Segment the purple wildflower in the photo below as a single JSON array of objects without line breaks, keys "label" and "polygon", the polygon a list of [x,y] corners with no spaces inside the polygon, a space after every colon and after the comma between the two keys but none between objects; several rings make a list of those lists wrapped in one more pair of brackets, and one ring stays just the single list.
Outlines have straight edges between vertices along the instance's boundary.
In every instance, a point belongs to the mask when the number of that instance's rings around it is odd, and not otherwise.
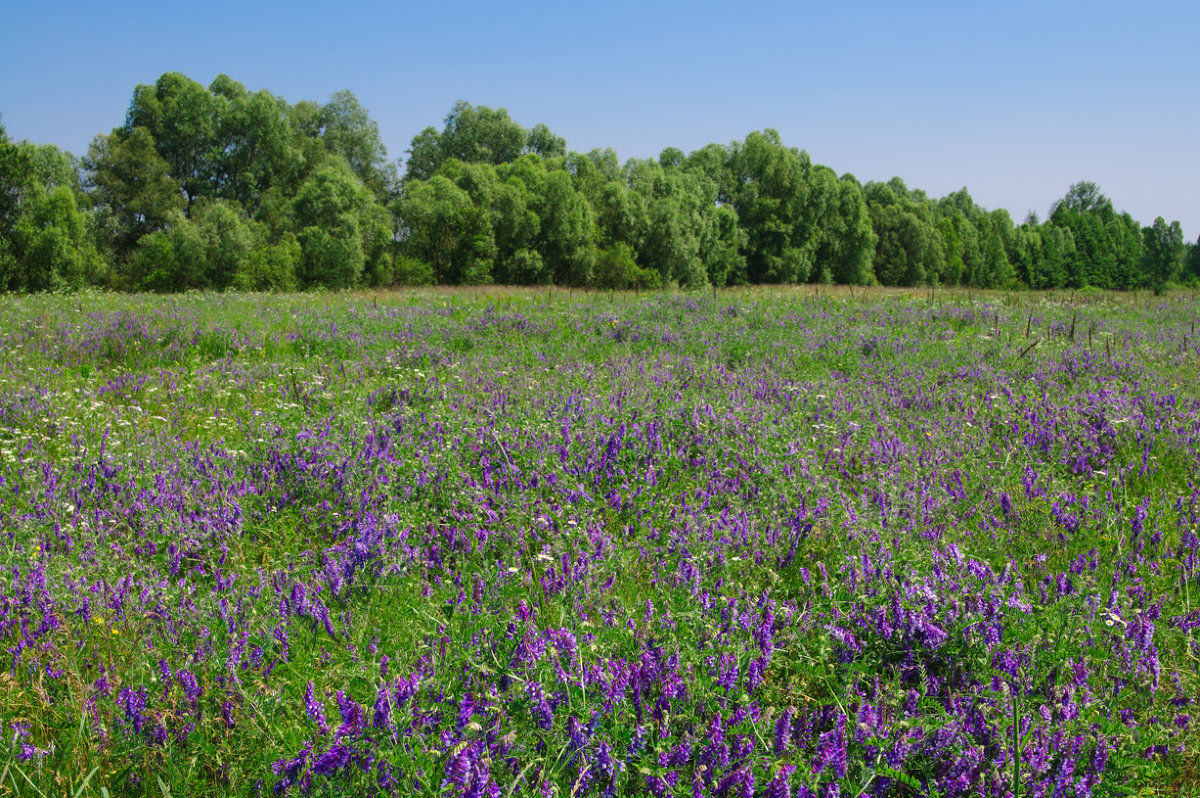
[{"label": "purple wildflower", "polygon": [[315,698],[314,689],[314,683],[309,680],[304,697],[306,711],[310,720],[316,723],[321,734],[326,734],[330,730],[325,715],[323,705]]},{"label": "purple wildflower", "polygon": [[330,776],[334,775],[349,764],[351,757],[351,751],[347,746],[336,743],[315,759],[313,765],[313,772],[321,775]]}]

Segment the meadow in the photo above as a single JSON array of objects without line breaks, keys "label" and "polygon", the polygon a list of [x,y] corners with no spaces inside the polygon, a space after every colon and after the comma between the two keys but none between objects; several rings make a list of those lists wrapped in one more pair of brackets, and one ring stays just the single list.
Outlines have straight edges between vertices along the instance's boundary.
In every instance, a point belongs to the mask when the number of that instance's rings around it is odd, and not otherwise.
[{"label": "meadow", "polygon": [[302,295],[42,296],[0,297],[0,796],[241,796],[258,795],[838,797],[1200,795],[1200,742],[1193,717],[1200,694],[1200,400],[1194,296],[755,289],[687,294],[604,294],[542,289]]}]

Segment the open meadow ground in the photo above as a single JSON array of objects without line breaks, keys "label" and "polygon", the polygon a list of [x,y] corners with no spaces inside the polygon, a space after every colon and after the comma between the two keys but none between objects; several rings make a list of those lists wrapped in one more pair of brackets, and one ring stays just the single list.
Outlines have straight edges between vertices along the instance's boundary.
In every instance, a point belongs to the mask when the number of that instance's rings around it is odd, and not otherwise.
[{"label": "open meadow ground", "polygon": [[689,295],[616,295],[501,289],[344,295],[41,296],[0,301],[0,796],[164,796],[332,795],[471,796],[1088,796],[1200,794],[1200,391],[1194,296],[849,292],[761,289]]}]

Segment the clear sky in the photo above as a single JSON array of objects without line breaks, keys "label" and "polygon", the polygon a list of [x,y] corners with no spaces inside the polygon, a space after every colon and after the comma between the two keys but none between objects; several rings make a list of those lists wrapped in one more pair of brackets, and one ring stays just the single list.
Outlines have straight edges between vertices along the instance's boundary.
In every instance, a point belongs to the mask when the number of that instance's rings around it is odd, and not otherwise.
[{"label": "clear sky", "polygon": [[864,182],[898,177],[937,198],[964,186],[986,208],[1007,208],[1018,223],[1031,210],[1043,216],[1074,182],[1089,180],[1145,225],[1160,215],[1181,222],[1189,241],[1200,232],[1200,2],[1139,2],[865,2],[744,3],[564,0],[557,2],[287,2],[71,2],[11,0],[0,9],[0,114],[11,138],[54,144],[81,155],[94,135],[121,124],[134,87],[174,70],[206,84],[222,71],[253,90],[265,88],[291,102],[327,99],[335,90],[351,89],[377,122],[391,158],[402,158],[413,136],[429,124],[438,127],[456,100],[505,109],[526,128],[544,121],[576,151],[612,146],[621,158],[652,157],[670,145],[687,152],[711,142],[727,143],[766,126],[839,173],[851,172]]}]

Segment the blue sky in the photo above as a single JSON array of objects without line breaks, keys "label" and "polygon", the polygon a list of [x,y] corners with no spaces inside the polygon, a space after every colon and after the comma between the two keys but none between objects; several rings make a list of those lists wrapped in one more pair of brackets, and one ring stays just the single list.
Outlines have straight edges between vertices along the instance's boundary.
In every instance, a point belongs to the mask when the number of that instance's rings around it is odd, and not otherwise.
[{"label": "blue sky", "polygon": [[456,100],[507,109],[521,125],[545,122],[576,151],[611,145],[622,158],[655,156],[668,145],[687,151],[769,127],[819,162],[865,181],[898,177],[936,197],[964,187],[986,208],[1007,208],[1018,223],[1030,209],[1042,216],[1072,183],[1088,179],[1145,225],[1159,215],[1181,221],[1189,241],[1200,231],[1200,2],[1096,2],[890,3],[849,0],[840,3],[590,2],[310,2],[98,3],[17,0],[0,9],[0,114],[11,138],[53,143],[82,155],[92,137],[121,123],[135,85],[176,70],[206,84],[222,71],[253,89],[265,88],[289,101],[324,100],[339,89],[351,89],[376,120],[391,157],[400,159],[414,134],[441,121]]}]

